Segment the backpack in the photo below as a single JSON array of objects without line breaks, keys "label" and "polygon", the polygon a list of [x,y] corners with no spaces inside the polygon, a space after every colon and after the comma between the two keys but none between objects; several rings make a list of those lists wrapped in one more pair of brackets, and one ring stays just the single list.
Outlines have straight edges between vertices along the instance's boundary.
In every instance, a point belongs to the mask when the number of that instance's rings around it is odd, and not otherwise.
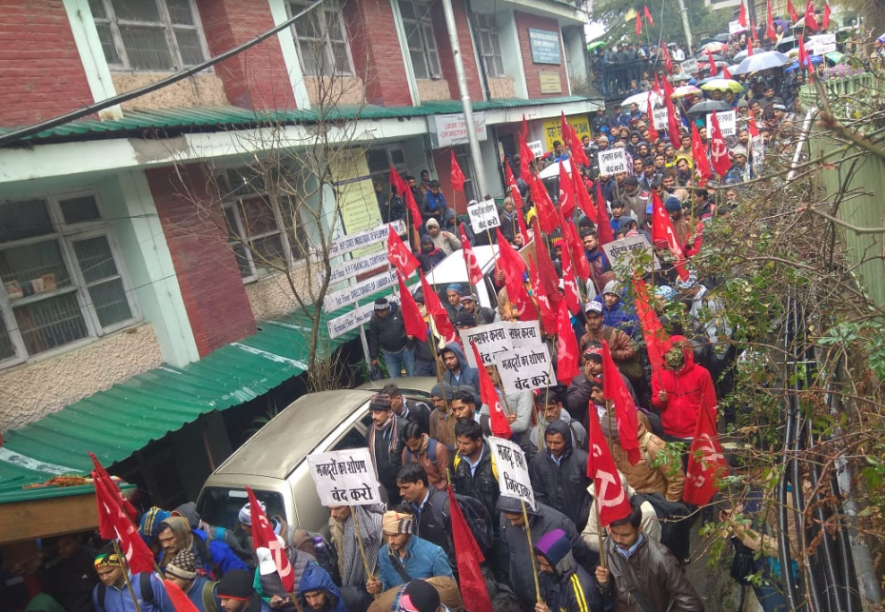
[{"label": "backpack", "polygon": [[492,527],[488,511],[485,507],[478,499],[468,496],[456,495],[456,499],[464,517],[480,549],[484,552],[488,551],[491,547],[493,542]]},{"label": "backpack", "polygon": [[631,505],[638,506],[644,501],[648,501],[654,509],[661,526],[661,543],[669,549],[682,565],[690,556],[690,543],[691,513],[688,507],[680,502],[672,502],[668,500],[660,493],[650,493],[640,494],[636,493],[631,500]]},{"label": "backpack", "polygon": [[315,532],[307,532],[312,539],[314,544],[316,562],[332,577],[337,577],[339,573],[337,549],[332,545],[326,537],[319,533]]},{"label": "backpack", "polygon": [[207,581],[204,585],[201,595],[201,599],[205,610],[205,612],[219,612],[217,602],[215,598],[215,587],[217,583],[212,581]]},{"label": "backpack", "polygon": [[[437,459],[436,448],[438,441],[430,437],[427,451],[427,455],[431,462],[435,464]],[[406,447],[406,451],[408,462],[412,462],[412,454],[410,450]]]},{"label": "backpack", "polygon": [[[138,573],[139,589],[141,597],[141,602],[152,607],[157,607],[150,581],[152,574],[148,572]],[[106,612],[105,606],[105,602],[107,591],[107,585],[102,582],[98,584],[97,597],[98,608],[97,612]]]},{"label": "backpack", "polygon": [[[197,575],[204,575],[211,580],[219,580],[223,574],[220,567],[213,557],[210,550],[207,542],[197,534],[193,534],[193,538],[195,551],[203,565],[197,568]],[[209,569],[205,569],[208,565]]]}]

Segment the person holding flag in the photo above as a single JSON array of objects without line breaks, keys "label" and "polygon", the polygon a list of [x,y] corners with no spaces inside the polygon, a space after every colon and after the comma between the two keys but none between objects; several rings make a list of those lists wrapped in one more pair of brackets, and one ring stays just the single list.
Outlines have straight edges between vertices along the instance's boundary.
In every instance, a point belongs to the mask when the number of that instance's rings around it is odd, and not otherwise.
[{"label": "person holding flag", "polygon": [[612,612],[614,608],[614,599],[610,590],[605,593],[601,592],[595,576],[576,563],[566,533],[561,529],[556,529],[543,535],[534,548],[539,566],[540,585],[543,601],[535,606],[535,612]]},{"label": "person holding flag", "polygon": [[692,439],[700,410],[704,404],[715,411],[717,400],[714,385],[709,371],[695,363],[691,343],[683,336],[675,335],[670,338],[669,346],[664,354],[664,368],[652,376],[652,406],[660,411],[664,437],[667,441],[684,441]]},{"label": "person holding flag", "polygon": [[92,602],[95,612],[132,612],[140,608],[141,612],[173,612],[174,608],[161,581],[156,574],[147,572],[132,574],[127,573],[126,558],[111,547],[107,547],[95,557],[94,566],[101,582],[93,589]]}]

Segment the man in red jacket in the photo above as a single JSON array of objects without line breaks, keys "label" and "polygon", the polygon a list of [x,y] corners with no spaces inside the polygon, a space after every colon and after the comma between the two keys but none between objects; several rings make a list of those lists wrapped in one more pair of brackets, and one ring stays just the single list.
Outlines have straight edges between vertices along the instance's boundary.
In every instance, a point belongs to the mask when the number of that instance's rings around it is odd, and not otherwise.
[{"label": "man in red jacket", "polygon": [[652,374],[652,405],[660,411],[665,438],[669,441],[691,441],[699,413],[703,404],[715,409],[717,402],[714,385],[710,374],[706,368],[695,364],[690,342],[682,336],[676,335],[670,338],[670,347],[665,354],[665,366],[662,372]]}]

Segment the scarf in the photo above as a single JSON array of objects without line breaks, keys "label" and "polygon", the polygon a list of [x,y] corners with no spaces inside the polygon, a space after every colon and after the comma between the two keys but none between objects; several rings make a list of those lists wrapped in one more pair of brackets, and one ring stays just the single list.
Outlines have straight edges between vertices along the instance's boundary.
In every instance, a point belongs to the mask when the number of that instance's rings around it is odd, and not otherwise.
[{"label": "scarf", "polygon": [[[339,553],[339,570],[343,586],[363,586],[367,578],[357,543],[355,526],[352,516],[342,523],[334,520],[330,521],[332,530],[332,540]],[[363,506],[351,506],[351,512],[357,514],[364,548],[370,564],[370,571],[374,573],[381,544],[381,514],[375,509],[370,509]]]}]

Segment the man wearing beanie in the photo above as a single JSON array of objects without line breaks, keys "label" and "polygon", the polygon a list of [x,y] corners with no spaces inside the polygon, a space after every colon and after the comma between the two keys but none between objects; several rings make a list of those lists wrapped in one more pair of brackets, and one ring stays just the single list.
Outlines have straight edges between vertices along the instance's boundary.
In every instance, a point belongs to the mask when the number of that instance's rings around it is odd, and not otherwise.
[{"label": "man wearing beanie", "polygon": [[398,608],[399,612],[448,612],[449,608],[441,603],[439,592],[432,585],[425,581],[421,580],[411,580],[404,588],[400,596]]},{"label": "man wearing beanie", "polygon": [[217,583],[203,576],[198,576],[196,572],[196,562],[193,553],[187,549],[177,553],[173,559],[165,568],[165,578],[178,586],[199,612],[217,612],[220,602],[214,592]]},{"label": "man wearing beanie", "polygon": [[545,534],[538,540],[534,550],[538,563],[539,583],[543,603],[535,604],[535,612],[611,612],[614,607],[614,598],[610,590],[604,596],[600,593],[596,578],[575,562],[567,534],[561,529],[555,529]]},{"label": "man wearing beanie", "polygon": [[454,434],[454,427],[456,420],[452,413],[451,406],[453,395],[455,391],[453,387],[446,382],[435,384],[431,391],[431,397],[434,407],[430,415],[429,436],[451,449],[455,448],[456,442]]},{"label": "man wearing beanie", "polygon": [[691,233],[692,228],[689,220],[684,217],[682,210],[682,203],[678,197],[670,196],[665,201],[665,209],[671,219],[678,242],[680,247],[684,247]]},{"label": "man wearing beanie", "polygon": [[255,591],[253,585],[253,575],[245,570],[233,570],[226,573],[217,584],[216,590],[222,609],[226,612],[271,612],[271,608]]},{"label": "man wearing beanie", "polygon": [[393,505],[399,503],[400,498],[398,489],[396,485],[396,474],[402,463],[402,453],[404,446],[400,433],[406,421],[393,413],[390,397],[384,394],[377,394],[370,399],[369,408],[372,424],[367,434],[368,446],[380,482],[387,492],[389,503]]},{"label": "man wearing beanie", "polygon": [[640,225],[645,222],[645,211],[647,206],[651,200],[651,194],[647,191],[642,190],[639,184],[639,179],[635,176],[629,176],[624,179],[624,188],[620,193],[620,198],[616,201],[620,201],[626,209],[627,214],[635,218]]},{"label": "man wearing beanie", "polygon": [[374,304],[374,312],[369,324],[367,332],[367,339],[372,366],[377,367],[379,356],[383,358],[390,378],[397,378],[402,376],[402,370],[406,369],[406,376],[414,376],[415,364],[415,356],[411,344],[413,337],[406,334],[401,311],[398,305],[385,298],[378,298]]}]

